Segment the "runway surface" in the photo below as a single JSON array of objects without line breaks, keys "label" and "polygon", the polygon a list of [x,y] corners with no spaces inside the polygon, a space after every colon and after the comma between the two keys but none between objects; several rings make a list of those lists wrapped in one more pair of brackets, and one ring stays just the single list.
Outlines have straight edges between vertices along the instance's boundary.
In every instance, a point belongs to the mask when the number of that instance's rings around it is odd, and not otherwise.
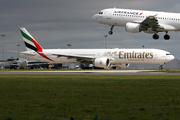
[{"label": "runway surface", "polygon": [[88,71],[84,70],[86,71],[6,71],[0,72],[0,75],[5,74],[10,74],[8,75],[17,74],[37,74],[42,75],[46,74],[51,75],[62,75],[60,74],[65,75],[180,75],[180,73],[174,73],[158,72],[152,72],[152,70],[106,70],[108,71],[104,70],[86,70]]}]

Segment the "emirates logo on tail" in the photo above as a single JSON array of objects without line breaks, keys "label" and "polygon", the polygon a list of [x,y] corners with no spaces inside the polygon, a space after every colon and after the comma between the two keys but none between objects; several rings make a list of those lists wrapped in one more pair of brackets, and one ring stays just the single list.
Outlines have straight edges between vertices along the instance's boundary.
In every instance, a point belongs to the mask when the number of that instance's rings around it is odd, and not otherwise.
[{"label": "emirates logo on tail", "polygon": [[32,50],[37,52],[39,55],[48,60],[53,61],[55,61],[49,58],[43,53],[43,49],[38,43],[32,36],[33,35],[29,35],[31,34],[24,28],[20,28],[21,33],[25,44],[28,51],[32,51]]}]

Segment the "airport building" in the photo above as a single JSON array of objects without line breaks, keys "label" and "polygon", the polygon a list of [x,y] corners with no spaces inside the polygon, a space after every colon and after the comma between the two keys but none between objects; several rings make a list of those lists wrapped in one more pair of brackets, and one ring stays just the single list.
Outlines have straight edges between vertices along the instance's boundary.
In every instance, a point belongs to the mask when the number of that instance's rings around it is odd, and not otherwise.
[{"label": "airport building", "polygon": [[[160,64],[130,64],[129,67],[125,68],[115,68],[118,69],[159,69]],[[55,69],[82,69],[82,65],[76,64],[51,64],[52,67],[50,68]],[[180,60],[176,59],[173,60],[163,65],[163,69],[180,69]],[[3,69],[2,65],[3,66],[4,65],[4,69],[10,69],[11,69],[11,65],[14,64],[15,60],[16,61],[18,60],[16,59],[11,58],[11,59],[4,60],[4,64],[3,64],[3,60],[0,60],[0,69]],[[49,63],[45,63],[44,61],[43,65],[41,62],[37,61],[36,62],[34,61],[36,64],[36,65],[26,68],[29,69],[35,69],[44,68],[42,69],[47,68],[48,70]],[[36,63],[40,63],[39,65]],[[89,68],[92,69],[92,68],[93,67]]]}]

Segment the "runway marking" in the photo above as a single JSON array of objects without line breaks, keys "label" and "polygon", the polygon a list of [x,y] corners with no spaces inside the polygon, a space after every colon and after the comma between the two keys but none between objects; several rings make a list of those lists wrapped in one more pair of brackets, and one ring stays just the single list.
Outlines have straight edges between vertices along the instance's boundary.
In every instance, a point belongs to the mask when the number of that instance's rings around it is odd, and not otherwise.
[{"label": "runway marking", "polygon": [[161,72],[152,72],[156,70],[86,70],[78,71],[80,70],[75,71],[77,70],[63,71],[34,71],[28,70],[30,71],[4,71],[0,72],[0,74],[10,74],[8,75],[17,74],[28,74],[45,75],[62,75],[60,74],[65,75],[180,75],[180,72],[175,73]]},{"label": "runway marking", "polygon": [[155,71],[153,70],[91,70],[93,71],[89,70],[91,71],[87,71],[81,70],[83,71],[10,71],[13,72],[45,72],[43,73],[49,72],[47,73],[52,72],[59,73],[57,72],[66,73],[117,73],[122,72],[123,73],[127,73],[132,72],[130,73],[144,72]]},{"label": "runway marking", "polygon": [[77,70],[79,71],[71,70],[73,71],[4,71],[0,72],[0,74],[8,75],[17,74],[17,75],[20,74],[24,74],[24,75],[28,74],[45,75],[45,74],[50,75],[62,75],[60,74],[65,75],[180,75],[179,71],[178,73],[159,72],[152,72],[155,70],[85,70],[81,71]]}]

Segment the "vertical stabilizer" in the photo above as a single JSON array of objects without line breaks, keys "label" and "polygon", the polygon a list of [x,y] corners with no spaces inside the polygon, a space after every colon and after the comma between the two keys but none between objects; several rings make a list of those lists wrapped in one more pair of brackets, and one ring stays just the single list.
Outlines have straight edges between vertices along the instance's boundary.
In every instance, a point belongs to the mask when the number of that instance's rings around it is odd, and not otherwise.
[{"label": "vertical stabilizer", "polygon": [[27,51],[31,51],[42,52],[43,49],[39,44],[32,36],[25,28],[20,28],[21,33],[26,47],[27,49]]}]

